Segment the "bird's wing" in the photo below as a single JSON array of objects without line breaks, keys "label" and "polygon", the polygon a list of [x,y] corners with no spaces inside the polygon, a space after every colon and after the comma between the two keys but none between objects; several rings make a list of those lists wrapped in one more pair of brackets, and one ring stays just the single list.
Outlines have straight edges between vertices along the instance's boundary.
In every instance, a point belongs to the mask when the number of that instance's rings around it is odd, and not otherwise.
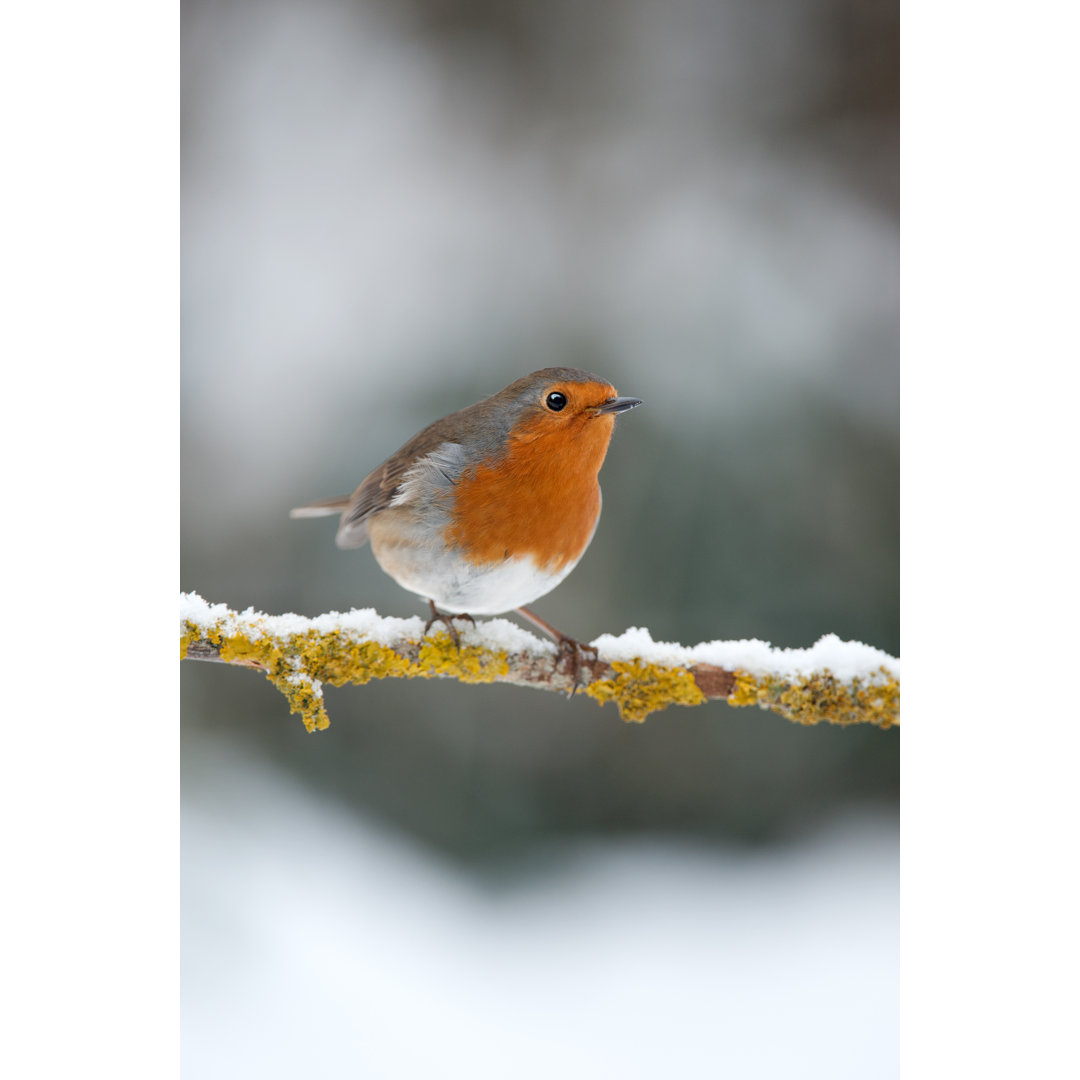
[{"label": "bird's wing", "polygon": [[354,492],[344,509],[336,538],[337,547],[346,548],[361,547],[368,539],[368,521],[372,515],[393,505],[403,506],[433,493],[435,489],[447,489],[455,484],[465,462],[465,454],[460,444],[447,437],[445,418],[423,430],[365,478]]}]

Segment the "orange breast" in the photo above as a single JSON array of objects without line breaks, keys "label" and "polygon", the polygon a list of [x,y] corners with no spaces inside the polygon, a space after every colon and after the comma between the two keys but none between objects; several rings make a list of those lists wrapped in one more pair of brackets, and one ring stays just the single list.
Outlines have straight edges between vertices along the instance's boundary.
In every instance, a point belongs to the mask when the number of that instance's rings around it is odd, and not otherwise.
[{"label": "orange breast", "polygon": [[587,547],[595,528],[601,503],[598,475],[609,445],[614,423],[612,416],[580,416],[565,424],[554,425],[543,415],[510,436],[504,456],[493,463],[465,471],[456,486],[452,524],[444,531],[446,540],[459,548],[470,562],[480,564],[529,555],[542,568],[554,572],[577,560]]}]

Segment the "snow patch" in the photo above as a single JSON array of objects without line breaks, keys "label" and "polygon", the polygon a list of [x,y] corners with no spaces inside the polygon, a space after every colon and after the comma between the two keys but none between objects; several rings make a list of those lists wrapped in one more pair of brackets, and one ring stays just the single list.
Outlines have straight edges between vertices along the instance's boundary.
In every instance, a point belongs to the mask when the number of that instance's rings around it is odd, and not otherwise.
[{"label": "snow patch", "polygon": [[900,678],[900,661],[883,651],[860,642],[840,640],[835,634],[826,634],[808,649],[774,648],[770,643],[756,639],[705,642],[689,647],[667,642],[654,642],[647,628],[633,627],[618,636],[604,634],[593,641],[603,658],[610,661],[640,660],[665,666],[692,666],[696,664],[708,664],[731,670],[743,670],[755,676],[774,676],[791,679],[828,669],[839,680],[848,681],[854,678],[869,680],[879,676],[882,667],[895,678]]},{"label": "snow patch", "polygon": [[[592,642],[604,661],[642,661],[668,667],[689,667],[700,663],[746,672],[757,677],[768,676],[792,679],[827,670],[842,681],[879,679],[882,667],[893,678],[900,679],[900,661],[881,650],[857,641],[844,641],[834,634],[827,634],[807,649],[776,648],[758,639],[705,642],[689,647],[675,643],[654,641],[647,627],[631,627],[620,635],[603,634]],[[282,639],[312,631],[323,633],[345,633],[389,647],[422,637],[425,621],[418,617],[402,618],[379,615],[373,608],[355,609],[342,613],[334,611],[311,618],[292,613],[269,615],[250,608],[236,614],[224,604],[210,604],[196,593],[180,593],[181,631],[188,623],[205,632],[213,628],[227,636],[242,633],[253,640],[266,636]],[[504,619],[494,618],[472,625],[463,619],[454,623],[464,644],[508,652],[555,652],[555,645]]]}]

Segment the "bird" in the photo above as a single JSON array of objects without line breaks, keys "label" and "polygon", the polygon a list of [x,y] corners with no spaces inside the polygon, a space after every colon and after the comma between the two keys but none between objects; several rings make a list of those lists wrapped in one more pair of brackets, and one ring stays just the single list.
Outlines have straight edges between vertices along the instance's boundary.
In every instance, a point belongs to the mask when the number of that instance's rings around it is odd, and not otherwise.
[{"label": "bird", "polygon": [[325,499],[290,510],[291,519],[340,515],[335,544],[345,550],[369,543],[378,565],[402,587],[427,601],[431,614],[424,633],[440,620],[460,649],[460,641],[452,620],[516,612],[557,641],[556,669],[564,662],[577,689],[586,649],[597,653],[549,624],[526,606],[556,588],[575,567],[594,536],[602,506],[598,476],[611,440],[616,416],[643,404],[640,398],[620,396],[608,380],[572,367],[548,367],[519,378],[500,392],[431,423],[368,474],[351,495]]}]

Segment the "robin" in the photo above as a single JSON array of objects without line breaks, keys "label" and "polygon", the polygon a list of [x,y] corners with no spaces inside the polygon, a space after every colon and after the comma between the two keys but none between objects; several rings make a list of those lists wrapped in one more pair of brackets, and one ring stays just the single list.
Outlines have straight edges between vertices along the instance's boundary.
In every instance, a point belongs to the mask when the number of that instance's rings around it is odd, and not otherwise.
[{"label": "robin", "polygon": [[575,567],[593,538],[602,506],[598,476],[612,435],[615,416],[643,404],[639,398],[619,397],[608,381],[577,369],[554,367],[532,372],[492,396],[434,422],[415,436],[361,482],[352,495],[327,499],[291,510],[292,519],[341,514],[335,543],[341,548],[359,547],[369,540],[377,562],[399,585],[427,600],[431,611],[425,634],[436,620],[445,623],[456,643],[459,639],[451,619],[516,612],[554,638],[560,647],[556,665],[565,660],[577,685],[584,647],[524,607],[555,588]]}]

